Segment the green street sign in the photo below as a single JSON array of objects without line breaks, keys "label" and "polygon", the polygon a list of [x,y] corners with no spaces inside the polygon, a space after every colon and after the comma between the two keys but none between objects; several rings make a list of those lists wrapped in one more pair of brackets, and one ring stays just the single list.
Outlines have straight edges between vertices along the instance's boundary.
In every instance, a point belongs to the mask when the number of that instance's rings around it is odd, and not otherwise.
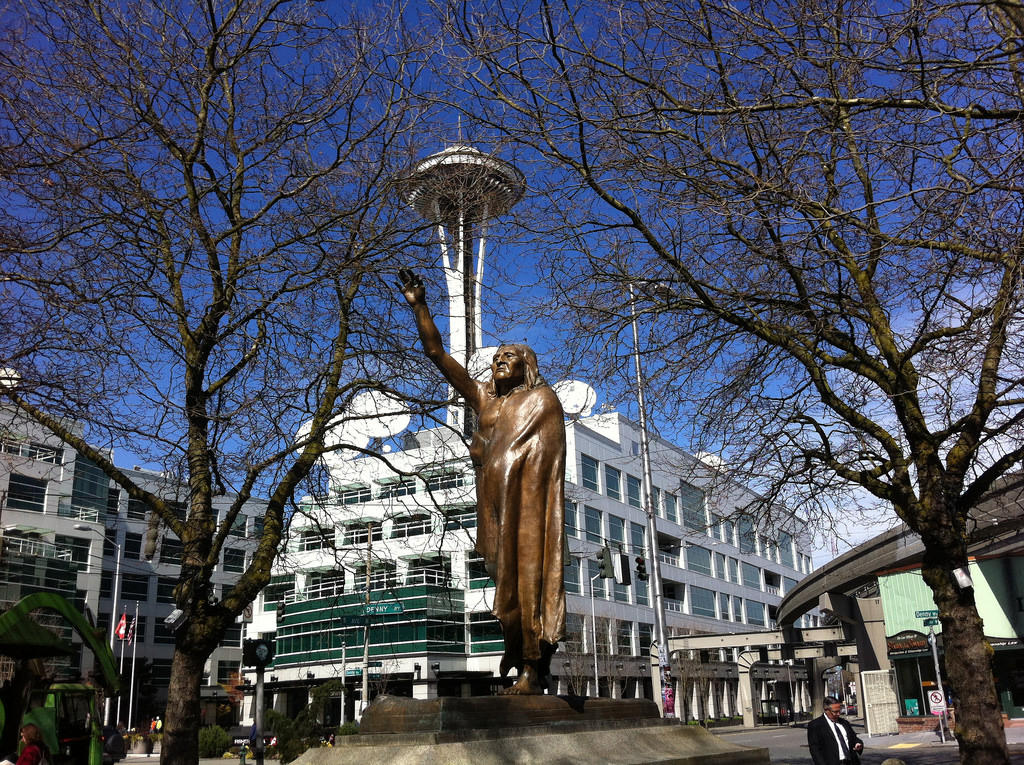
[{"label": "green street sign", "polygon": [[344,626],[363,626],[366,622],[365,614],[350,615],[352,614],[338,617],[339,622]]},{"label": "green street sign", "polygon": [[924,626],[935,626],[939,625],[940,621],[938,618],[928,618],[923,621]]},{"label": "green street sign", "polygon": [[386,603],[373,603],[364,605],[364,614],[369,615],[398,614],[404,613],[404,608],[402,603],[392,602]]},{"label": "green street sign", "polygon": [[939,613],[938,610],[922,610],[920,611],[915,611],[915,618],[927,618],[938,617]]}]

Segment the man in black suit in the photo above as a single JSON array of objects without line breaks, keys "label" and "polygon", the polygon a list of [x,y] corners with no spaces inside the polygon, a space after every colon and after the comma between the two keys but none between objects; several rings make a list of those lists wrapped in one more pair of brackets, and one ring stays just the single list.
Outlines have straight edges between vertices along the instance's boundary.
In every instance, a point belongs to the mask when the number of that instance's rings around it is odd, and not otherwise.
[{"label": "man in black suit", "polygon": [[826,696],[823,704],[824,714],[809,723],[807,729],[808,744],[814,765],[857,765],[863,748],[863,743],[856,735],[851,725],[844,719],[840,717],[841,702],[836,697]]}]

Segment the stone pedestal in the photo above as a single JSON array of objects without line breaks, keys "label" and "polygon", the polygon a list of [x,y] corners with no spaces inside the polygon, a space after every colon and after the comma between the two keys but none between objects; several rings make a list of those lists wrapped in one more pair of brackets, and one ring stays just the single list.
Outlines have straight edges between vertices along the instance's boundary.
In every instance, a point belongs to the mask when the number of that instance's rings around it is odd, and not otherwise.
[{"label": "stone pedestal", "polygon": [[294,762],[298,765],[411,765],[431,764],[502,765],[513,763],[638,765],[642,763],[671,763],[675,765],[770,765],[768,751],[732,745],[701,728],[659,718],[656,703],[644,699],[615,700],[541,696],[446,697],[424,700],[385,696],[377,697],[363,715],[359,735],[337,738],[335,748],[311,749]]}]

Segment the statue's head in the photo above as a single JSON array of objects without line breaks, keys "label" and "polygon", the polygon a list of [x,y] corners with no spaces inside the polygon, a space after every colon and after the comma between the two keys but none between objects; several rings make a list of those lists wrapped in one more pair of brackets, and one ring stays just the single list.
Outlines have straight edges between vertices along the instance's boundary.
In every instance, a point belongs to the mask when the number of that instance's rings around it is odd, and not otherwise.
[{"label": "statue's head", "polygon": [[493,356],[491,366],[492,377],[488,390],[492,396],[521,386],[528,390],[547,384],[540,374],[536,354],[525,344],[507,344],[499,347]]}]

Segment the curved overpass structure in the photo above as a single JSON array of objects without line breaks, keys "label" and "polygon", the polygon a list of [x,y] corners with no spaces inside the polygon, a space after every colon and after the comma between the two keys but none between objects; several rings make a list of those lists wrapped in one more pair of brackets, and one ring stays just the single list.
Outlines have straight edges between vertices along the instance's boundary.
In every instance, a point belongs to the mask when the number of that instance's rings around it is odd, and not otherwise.
[{"label": "curved overpass structure", "polygon": [[[878,572],[921,563],[924,548],[920,538],[903,524],[864,542],[816,570],[800,581],[783,599],[778,607],[777,620],[780,625],[790,625],[804,613],[820,604],[822,597],[831,593],[849,595],[874,582]],[[1024,526],[1024,486],[1018,479],[1011,487],[995,491],[970,514],[974,527],[970,535],[969,555],[990,554],[1024,547],[1024,541],[1018,533]]]}]

